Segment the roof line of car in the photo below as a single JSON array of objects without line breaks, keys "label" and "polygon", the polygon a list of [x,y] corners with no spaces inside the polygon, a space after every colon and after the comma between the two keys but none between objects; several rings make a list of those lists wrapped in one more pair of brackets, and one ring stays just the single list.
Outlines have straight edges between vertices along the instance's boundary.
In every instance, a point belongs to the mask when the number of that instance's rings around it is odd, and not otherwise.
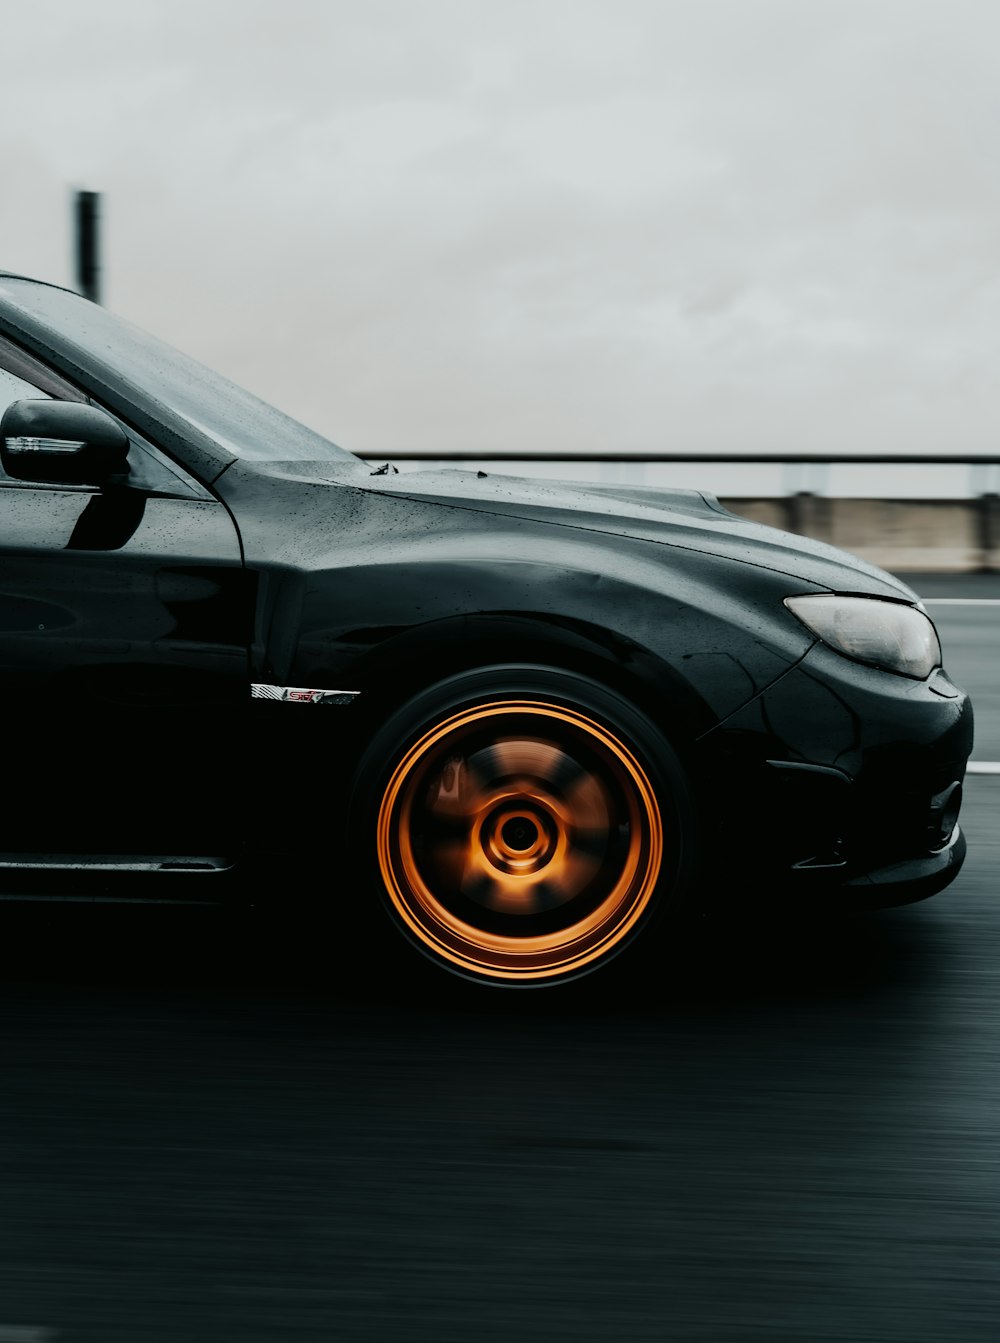
[{"label": "roof line of car", "polygon": [[11,272],[4,270],[0,270],[0,279],[4,279],[11,278],[48,287],[56,288],[68,293],[77,293],[79,292],[66,285],[58,284],[52,281],[42,280],[34,276],[30,276],[15,272]]}]

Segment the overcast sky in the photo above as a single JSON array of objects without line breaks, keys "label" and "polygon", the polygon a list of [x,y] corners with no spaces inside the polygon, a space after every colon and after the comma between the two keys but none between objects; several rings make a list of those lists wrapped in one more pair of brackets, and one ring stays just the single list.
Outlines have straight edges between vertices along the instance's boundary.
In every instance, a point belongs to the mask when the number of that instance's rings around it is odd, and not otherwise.
[{"label": "overcast sky", "polygon": [[74,286],[71,202],[77,187],[101,192],[105,304],[202,359],[363,456],[409,448],[623,451],[996,450],[1000,412],[1000,7],[995,0],[193,0],[0,0],[4,56],[0,78],[0,267]]}]

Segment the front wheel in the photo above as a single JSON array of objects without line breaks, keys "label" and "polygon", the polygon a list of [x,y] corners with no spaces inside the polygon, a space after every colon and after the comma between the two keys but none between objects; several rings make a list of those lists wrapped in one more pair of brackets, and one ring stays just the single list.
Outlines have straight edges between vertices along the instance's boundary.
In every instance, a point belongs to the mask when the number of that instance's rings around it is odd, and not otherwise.
[{"label": "front wheel", "polygon": [[423,693],[396,713],[375,737],[361,769],[361,837],[373,856],[374,875],[392,918],[408,938],[443,968],[475,980],[510,985],[543,984],[576,977],[601,965],[631,942],[657,909],[679,899],[691,842],[691,807],[681,766],[662,734],[647,717],[617,694],[585,679],[544,669],[498,669],[463,675]]}]

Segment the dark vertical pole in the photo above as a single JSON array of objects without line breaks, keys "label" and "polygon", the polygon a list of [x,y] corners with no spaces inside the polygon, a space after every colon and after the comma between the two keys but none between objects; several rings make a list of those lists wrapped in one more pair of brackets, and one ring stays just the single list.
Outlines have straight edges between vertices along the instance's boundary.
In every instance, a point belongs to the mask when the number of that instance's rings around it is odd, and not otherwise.
[{"label": "dark vertical pole", "polygon": [[95,302],[100,303],[99,209],[99,193],[79,190],[76,194],[75,210],[77,287],[83,296]]}]

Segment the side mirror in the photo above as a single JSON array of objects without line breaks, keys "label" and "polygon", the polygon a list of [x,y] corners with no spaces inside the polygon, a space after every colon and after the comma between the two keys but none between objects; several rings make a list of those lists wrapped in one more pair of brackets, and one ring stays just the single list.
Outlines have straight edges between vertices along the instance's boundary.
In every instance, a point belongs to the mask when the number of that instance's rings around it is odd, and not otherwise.
[{"label": "side mirror", "polygon": [[18,480],[54,483],[105,485],[114,477],[127,473],[128,438],[122,428],[104,411],[82,403],[23,398],[10,404],[0,420],[0,460],[8,476]]}]

